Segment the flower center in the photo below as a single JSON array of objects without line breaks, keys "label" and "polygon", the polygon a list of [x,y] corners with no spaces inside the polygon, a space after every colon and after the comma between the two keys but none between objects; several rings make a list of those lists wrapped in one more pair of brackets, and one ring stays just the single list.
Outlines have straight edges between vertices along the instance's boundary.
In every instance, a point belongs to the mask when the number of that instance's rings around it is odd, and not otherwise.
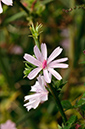
[{"label": "flower center", "polygon": [[42,67],[43,69],[47,67],[47,61],[45,59],[42,64]]}]

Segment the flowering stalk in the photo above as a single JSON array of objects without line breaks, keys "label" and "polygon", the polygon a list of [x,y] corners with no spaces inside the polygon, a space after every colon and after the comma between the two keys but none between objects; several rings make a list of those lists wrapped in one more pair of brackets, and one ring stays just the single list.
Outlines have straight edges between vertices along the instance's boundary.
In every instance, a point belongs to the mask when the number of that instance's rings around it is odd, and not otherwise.
[{"label": "flowering stalk", "polygon": [[64,112],[61,104],[57,93],[57,89],[56,91],[55,89],[51,84],[47,86],[49,87],[51,93],[53,96],[57,104],[58,109],[60,112],[64,123],[68,122],[67,121],[67,120],[66,116]]},{"label": "flowering stalk", "polygon": [[36,44],[39,49],[40,49],[39,36],[42,31],[39,30],[42,28],[42,24],[39,24],[38,26],[38,22],[34,28],[33,22],[31,26],[30,25],[30,30],[32,34],[31,37],[33,37],[33,38],[35,42],[35,46]]}]

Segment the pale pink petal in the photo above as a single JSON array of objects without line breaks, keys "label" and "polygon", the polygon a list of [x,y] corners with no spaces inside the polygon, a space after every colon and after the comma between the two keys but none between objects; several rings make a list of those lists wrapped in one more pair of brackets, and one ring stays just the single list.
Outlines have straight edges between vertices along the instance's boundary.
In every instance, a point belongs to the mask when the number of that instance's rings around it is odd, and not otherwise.
[{"label": "pale pink petal", "polygon": [[50,83],[51,81],[51,79],[47,70],[48,69],[43,69],[44,78],[47,83]]},{"label": "pale pink petal", "polygon": [[36,109],[38,106],[40,102],[39,96],[38,98],[32,101],[31,101],[24,105],[24,107],[25,105],[28,111],[32,108]]},{"label": "pale pink petal", "polygon": [[45,43],[43,44],[42,42],[41,47],[41,51],[45,60],[47,60],[47,48]]},{"label": "pale pink petal", "polygon": [[47,89],[45,87],[46,83],[44,78],[45,77],[40,75],[37,77],[38,83],[39,81],[39,86],[40,86],[38,90],[40,90],[40,92],[46,92],[47,94]]},{"label": "pale pink petal", "polygon": [[62,78],[61,75],[52,68],[48,68],[48,70],[53,76],[59,80],[63,79]]},{"label": "pale pink petal", "polygon": [[52,75],[49,71],[49,75],[51,81],[52,78]]},{"label": "pale pink petal", "polygon": [[[48,100],[48,92],[47,89],[45,89],[45,85],[44,85],[44,82],[45,82],[43,76],[39,75],[39,77],[37,79],[38,79],[38,81],[36,81],[35,85],[31,86],[31,91],[34,91],[35,93],[31,95],[27,95],[27,96],[25,96],[25,101],[27,101],[28,100],[29,101],[28,103],[24,104],[24,106],[26,106],[27,110],[29,111],[31,108],[34,108],[34,109],[37,108],[38,105],[39,105],[39,103],[41,103],[45,101]],[[44,82],[43,81],[44,81]]]},{"label": "pale pink petal", "polygon": [[38,81],[36,81],[35,85],[31,86],[31,90],[29,91],[36,92],[37,90],[38,88],[39,90],[40,86]]},{"label": "pale pink petal", "polygon": [[27,109],[28,112],[32,107],[32,105],[29,106],[29,105],[26,107]]},{"label": "pale pink petal", "polygon": [[1,0],[4,4],[8,5],[12,5],[13,1],[12,3],[12,0]]},{"label": "pale pink petal", "polygon": [[32,56],[28,54],[25,54],[24,57],[24,59],[36,66],[41,66],[42,65],[41,62]]},{"label": "pale pink petal", "polygon": [[55,64],[56,63],[64,62],[68,60],[67,56],[66,58],[63,58],[55,60]]},{"label": "pale pink petal", "polygon": [[68,64],[63,63],[59,63],[51,62],[49,65],[49,67],[56,68],[68,68]]},{"label": "pale pink petal", "polygon": [[0,1],[0,13],[4,12],[3,11],[2,6]]},{"label": "pale pink petal", "polygon": [[26,106],[28,112],[31,108],[33,108],[32,105],[28,106],[30,105]]},{"label": "pale pink petal", "polygon": [[34,48],[34,53],[36,57],[39,61],[43,62],[44,59],[38,47],[37,46],[36,44]]},{"label": "pale pink petal", "polygon": [[31,80],[32,79],[34,79],[37,75],[42,69],[43,68],[36,68],[30,72],[27,77]]},{"label": "pale pink petal", "polygon": [[38,106],[40,102],[40,98],[38,97],[34,103],[32,104],[34,105],[32,105],[35,110]]},{"label": "pale pink petal", "polygon": [[37,78],[38,82],[39,82],[40,86],[43,85],[44,85],[44,81],[43,76],[39,75]]},{"label": "pale pink petal", "polygon": [[53,60],[61,53],[63,49],[59,47],[57,47],[51,54],[48,59],[47,62],[48,64]]},{"label": "pale pink petal", "polygon": [[16,127],[15,122],[14,124],[11,120],[7,120],[6,123],[4,123],[0,125],[1,129],[16,129]]},{"label": "pale pink petal", "polygon": [[31,106],[36,100],[35,99],[31,101],[29,100],[30,101],[25,104],[23,105],[26,106]]},{"label": "pale pink petal", "polygon": [[25,100],[24,101],[31,99],[32,100],[38,97],[40,95],[38,94],[35,93],[35,94],[25,96],[24,98]]},{"label": "pale pink petal", "polygon": [[45,83],[44,77],[40,75],[37,77],[37,79],[39,83],[40,87],[44,87]]},{"label": "pale pink petal", "polygon": [[42,97],[41,101],[45,101],[48,100],[48,94],[46,94]]},{"label": "pale pink petal", "polygon": [[6,120],[8,121],[4,124],[6,124],[6,128],[9,129],[7,128],[15,129],[15,125],[16,127],[15,123],[14,123],[10,120]]}]

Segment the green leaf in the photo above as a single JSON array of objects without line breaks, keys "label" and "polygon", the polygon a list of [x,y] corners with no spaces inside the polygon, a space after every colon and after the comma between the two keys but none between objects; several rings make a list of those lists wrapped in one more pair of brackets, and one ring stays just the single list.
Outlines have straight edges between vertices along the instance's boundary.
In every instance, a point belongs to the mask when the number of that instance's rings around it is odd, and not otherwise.
[{"label": "green leaf", "polygon": [[70,102],[69,100],[64,100],[61,102],[62,106],[65,110],[72,109],[73,107]]},{"label": "green leaf", "polygon": [[[34,68],[36,67],[36,66],[27,61],[24,61],[26,67],[29,68],[30,66]],[[28,67],[28,65],[29,65],[29,66]]]},{"label": "green leaf", "polygon": [[53,1],[54,0],[45,0],[40,2],[43,4],[44,4],[44,5],[49,3]]},{"label": "green leaf", "polygon": [[82,96],[82,98],[85,97],[85,92]]},{"label": "green leaf", "polygon": [[85,87],[85,82],[84,85]]},{"label": "green leaf", "polygon": [[22,16],[26,16],[26,13],[24,12],[20,12],[16,14],[15,14],[9,18],[5,20],[5,23],[8,23],[16,20],[17,19],[21,18]]},{"label": "green leaf", "polygon": [[78,64],[85,64],[85,61],[81,62]]},{"label": "green leaf", "polygon": [[67,122],[68,124],[72,125],[74,122],[75,124],[75,122],[77,119],[78,118],[74,115],[72,115]]},{"label": "green leaf", "polygon": [[63,128],[59,125],[58,124],[58,129],[62,129]]},{"label": "green leaf", "polygon": [[25,65],[26,67],[24,71],[23,72],[25,76],[24,77],[24,78],[28,76],[28,75],[32,69],[30,66],[29,67],[26,61]]},{"label": "green leaf", "polygon": [[72,115],[66,123],[68,125],[64,126],[64,128],[62,129],[71,129],[71,128],[77,119],[78,118],[74,115]]},{"label": "green leaf", "polygon": [[76,108],[80,107],[85,104],[85,98],[81,98],[76,104],[76,105],[73,106]]},{"label": "green leaf", "polygon": [[68,82],[66,81],[67,82],[63,82],[63,80],[59,80],[57,81],[53,81],[55,89],[56,87],[57,89],[57,90],[61,91],[62,87]]},{"label": "green leaf", "polygon": [[62,129],[70,129],[71,126],[69,124],[68,126],[64,126],[64,128]]},{"label": "green leaf", "polygon": [[85,112],[85,103],[82,107],[81,105],[81,110]]}]

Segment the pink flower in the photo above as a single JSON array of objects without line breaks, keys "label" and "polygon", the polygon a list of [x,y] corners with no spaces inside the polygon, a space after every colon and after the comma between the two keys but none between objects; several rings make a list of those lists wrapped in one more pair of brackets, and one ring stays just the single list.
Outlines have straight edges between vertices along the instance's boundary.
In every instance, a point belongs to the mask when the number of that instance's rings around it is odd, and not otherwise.
[{"label": "pink flower", "polygon": [[31,79],[35,78],[40,71],[43,70],[44,78],[47,83],[50,83],[51,81],[51,77],[50,79],[49,73],[53,75],[56,79],[61,80],[62,78],[60,74],[56,71],[55,72],[54,68],[66,68],[69,66],[66,64],[61,62],[64,62],[68,60],[68,58],[64,58],[58,59],[54,61],[53,60],[62,52],[62,48],[58,47],[54,50],[48,58],[47,57],[47,49],[46,44],[43,44],[42,42],[41,47],[41,52],[37,46],[34,47],[34,51],[36,58],[35,58],[32,56],[28,54],[26,54],[24,55],[24,59],[36,66],[38,67],[33,70],[28,74],[28,78]]},{"label": "pink flower", "polygon": [[77,124],[76,125],[75,129],[79,129],[81,126],[82,125]]},{"label": "pink flower", "polygon": [[31,87],[31,91],[36,93],[33,93],[35,94],[25,96],[25,101],[28,100],[30,101],[24,105],[24,107],[25,105],[28,111],[32,108],[36,109],[38,107],[39,103],[41,103],[47,100],[48,100],[48,92],[46,88],[45,87],[46,84],[45,83],[43,76],[39,75],[38,79],[37,77],[38,81],[36,81],[35,85]]},{"label": "pink flower", "polygon": [[12,5],[12,0],[0,0],[0,13],[4,12],[3,11],[1,3],[2,2],[7,5]]},{"label": "pink flower", "polygon": [[7,120],[6,123],[2,124],[1,123],[1,127],[0,125],[1,129],[17,129],[15,126],[15,122],[14,124],[11,120]]},{"label": "pink flower", "polygon": [[85,55],[85,50],[83,52]]}]

